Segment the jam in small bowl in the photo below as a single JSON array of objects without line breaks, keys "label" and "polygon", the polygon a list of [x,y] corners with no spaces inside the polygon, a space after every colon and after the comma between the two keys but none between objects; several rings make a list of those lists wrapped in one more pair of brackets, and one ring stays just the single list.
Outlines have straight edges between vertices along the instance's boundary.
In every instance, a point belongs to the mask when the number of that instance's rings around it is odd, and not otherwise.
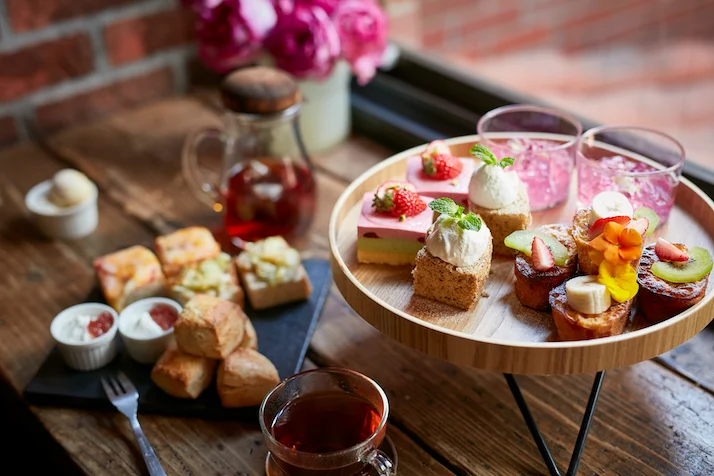
[{"label": "jam in small bowl", "polygon": [[50,332],[57,345],[60,352],[68,366],[78,370],[87,371],[97,369],[104,366],[115,358],[117,351],[115,337],[118,329],[119,317],[114,309],[106,305],[98,303],[84,303],[67,308],[56,316],[51,323]]},{"label": "jam in small bowl", "polygon": [[141,299],[129,305],[121,313],[119,319],[119,332],[126,349],[130,357],[139,362],[148,364],[156,362],[172,339],[174,325],[182,310],[181,305],[173,300],[160,297]]}]

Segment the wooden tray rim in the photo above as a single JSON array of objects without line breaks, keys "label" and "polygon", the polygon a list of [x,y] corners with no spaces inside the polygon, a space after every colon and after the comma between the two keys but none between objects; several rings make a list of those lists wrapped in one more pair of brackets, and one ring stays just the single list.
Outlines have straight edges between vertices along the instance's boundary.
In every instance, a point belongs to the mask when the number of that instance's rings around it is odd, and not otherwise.
[{"label": "wooden tray rim", "polygon": [[[443,334],[476,344],[492,345],[520,349],[566,349],[600,347],[642,338],[648,335],[659,333],[677,326],[693,315],[698,313],[711,305],[714,298],[714,292],[709,292],[700,303],[674,317],[648,327],[616,336],[583,341],[541,342],[510,341],[480,337],[463,332],[444,328],[422,320],[390,305],[369,291],[350,271],[340,253],[337,238],[339,227],[338,221],[340,213],[349,198],[362,183],[378,172],[423,150],[425,143],[394,155],[371,167],[354,180],[343,192],[337,200],[330,217],[328,235],[333,276],[341,275],[366,297],[378,306],[414,325],[424,328],[439,334]],[[708,205],[710,211],[714,214],[714,202],[700,189],[686,178],[680,176],[680,184],[692,190]],[[479,141],[478,134],[444,139],[448,145]],[[710,321],[700,323],[697,331],[682,341],[686,341],[706,326]],[[344,297],[346,291],[340,286],[344,283],[339,279],[334,280]],[[357,311],[352,302],[347,302]],[[366,320],[373,325],[375,324],[361,315]]]}]

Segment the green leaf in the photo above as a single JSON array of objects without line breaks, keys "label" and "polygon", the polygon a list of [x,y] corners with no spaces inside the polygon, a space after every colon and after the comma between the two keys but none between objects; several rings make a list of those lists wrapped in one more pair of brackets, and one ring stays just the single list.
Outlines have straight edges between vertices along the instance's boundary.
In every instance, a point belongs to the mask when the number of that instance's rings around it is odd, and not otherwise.
[{"label": "green leaf", "polygon": [[481,160],[486,164],[493,165],[497,165],[498,161],[496,157],[487,147],[482,144],[476,144],[470,149],[470,153],[477,158]]},{"label": "green leaf", "polygon": [[482,223],[480,218],[476,214],[472,213],[469,213],[459,220],[458,225],[461,228],[465,230],[471,230],[480,231]]},{"label": "green leaf", "polygon": [[511,157],[506,157],[501,159],[498,163],[498,165],[502,168],[504,168],[513,165],[515,161],[515,159]]},{"label": "green leaf", "polygon": [[457,213],[458,207],[456,203],[452,199],[448,198],[437,198],[429,203],[429,207],[433,210],[437,212],[451,216],[455,215]]},{"label": "green leaf", "polygon": [[458,206],[458,208],[454,216],[457,217],[457,218],[462,216],[463,215],[464,207],[462,206]]}]

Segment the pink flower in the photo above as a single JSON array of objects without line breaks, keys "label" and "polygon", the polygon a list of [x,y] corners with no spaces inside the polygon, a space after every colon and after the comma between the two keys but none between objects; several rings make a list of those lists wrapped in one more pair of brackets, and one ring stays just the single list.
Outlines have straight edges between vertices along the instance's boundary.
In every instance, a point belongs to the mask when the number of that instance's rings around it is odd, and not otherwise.
[{"label": "pink flower", "polygon": [[382,57],[388,43],[388,21],[385,13],[377,2],[373,0],[344,0],[338,4],[333,18],[342,46],[342,56],[348,61],[360,84],[365,84],[374,76],[377,67],[382,64]]},{"label": "pink flower", "polygon": [[275,8],[270,0],[183,0],[184,4],[192,8],[197,14],[197,35],[199,46],[199,56],[206,65],[217,72],[225,73],[252,61],[260,50],[265,38],[277,22],[277,14]]},{"label": "pink flower", "polygon": [[332,22],[324,10],[320,7],[300,2],[296,2],[291,12],[282,12],[273,31],[266,40],[265,45],[274,58],[277,67],[299,78],[314,77],[319,80],[330,74],[336,60],[340,53],[340,39]]}]

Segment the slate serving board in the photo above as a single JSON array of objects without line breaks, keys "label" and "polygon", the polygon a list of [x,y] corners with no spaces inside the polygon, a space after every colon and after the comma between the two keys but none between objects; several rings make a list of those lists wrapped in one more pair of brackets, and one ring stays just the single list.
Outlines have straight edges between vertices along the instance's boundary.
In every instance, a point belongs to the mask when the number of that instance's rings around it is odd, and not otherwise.
[{"label": "slate serving board", "polygon": [[[119,352],[117,358],[104,368],[87,372],[76,371],[66,366],[56,347],[52,350],[24,392],[25,397],[31,404],[94,409],[113,409],[100,385],[100,376],[123,371],[132,381],[139,391],[139,412],[228,420],[253,419],[257,413],[257,407],[241,409],[226,409],[221,406],[214,382],[195,400],[185,400],[172,397],[154,385],[150,379],[151,365],[140,364],[134,361],[124,352],[120,337],[116,335]],[[300,371],[310,341],[331,283],[329,262],[325,260],[310,259],[302,261],[313,285],[313,292],[308,301],[285,305],[262,311],[256,311],[247,306],[246,311],[254,326],[258,337],[259,351],[272,361],[282,379]],[[103,302],[101,292],[96,288],[86,301]]]}]

